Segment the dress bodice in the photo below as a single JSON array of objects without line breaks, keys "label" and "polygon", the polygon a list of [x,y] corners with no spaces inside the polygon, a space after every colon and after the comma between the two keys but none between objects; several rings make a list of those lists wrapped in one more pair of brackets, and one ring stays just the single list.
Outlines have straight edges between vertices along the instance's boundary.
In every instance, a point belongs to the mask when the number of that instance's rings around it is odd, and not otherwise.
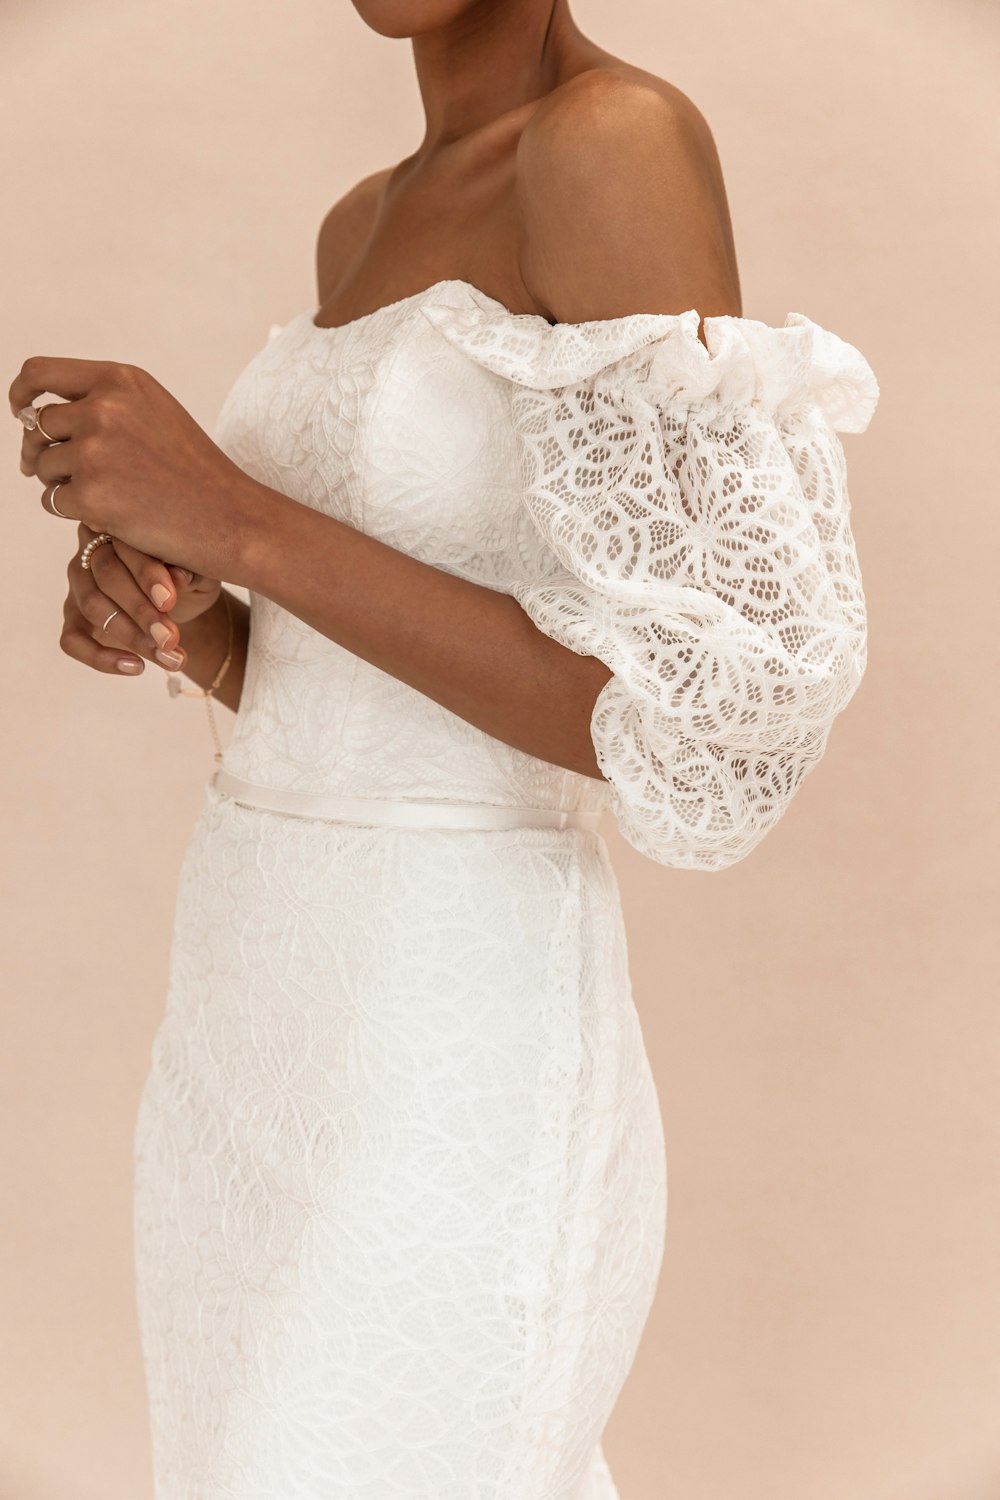
[{"label": "dress bodice", "polygon": [[830,725],[856,689],[865,668],[866,616],[849,515],[843,455],[835,430],[863,431],[878,401],[876,377],[856,349],[796,312],[779,328],[736,316],[705,319],[707,350],[698,337],[699,313],[642,314],[569,326],[515,313],[465,281],[446,280],[336,328],[318,327],[315,306],[277,326],[231,387],[216,421],[215,440],[253,478],[436,567],[514,596],[537,626],[575,652],[600,656],[614,673],[596,703],[591,728],[603,780],[574,773],[503,743],[329,639],[266,597],[251,591],[250,641],[242,697],[223,765],[237,776],[279,789],[372,798],[432,799],[594,811],[610,806],[633,846],[663,863],[713,870],[744,856],[774,822],[824,749]]},{"label": "dress bodice", "polygon": [[[518,501],[516,446],[502,383],[469,361],[420,315],[428,300],[457,307],[500,306],[464,283],[453,281],[336,328],[317,327],[315,307],[304,310],[283,327],[277,325],[230,389],[217,420],[214,438],[234,461],[257,480],[435,566],[501,591],[538,555],[541,540]],[[223,765],[240,777],[285,789],[369,797],[464,800],[509,805],[599,810],[607,804],[606,784],[533,757],[488,735],[413,688],[344,649],[266,597],[250,591],[251,630],[243,694]]]}]

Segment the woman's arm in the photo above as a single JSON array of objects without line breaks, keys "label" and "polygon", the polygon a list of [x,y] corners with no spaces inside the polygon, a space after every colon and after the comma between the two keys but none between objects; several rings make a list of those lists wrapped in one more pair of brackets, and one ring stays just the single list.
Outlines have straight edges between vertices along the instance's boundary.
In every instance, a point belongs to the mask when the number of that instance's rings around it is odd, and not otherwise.
[{"label": "woman's arm", "polygon": [[596,657],[581,657],[539,631],[512,597],[431,566],[277,491],[259,485],[261,503],[253,507],[256,525],[244,538],[238,581],[267,597],[349,651],[428,696],[488,734],[534,756],[589,776],[601,777],[590,738],[589,719],[598,693],[611,671]]}]

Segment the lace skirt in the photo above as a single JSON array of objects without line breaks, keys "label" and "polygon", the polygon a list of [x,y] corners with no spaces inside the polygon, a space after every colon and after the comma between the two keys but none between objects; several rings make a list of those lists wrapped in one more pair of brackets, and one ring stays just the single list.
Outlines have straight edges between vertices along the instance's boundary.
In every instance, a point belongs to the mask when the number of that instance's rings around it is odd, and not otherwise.
[{"label": "lace skirt", "polygon": [[181,865],[166,1000],[136,1118],[134,1200],[136,1293],[148,1394],[157,1500],[614,1500],[616,1492],[599,1448],[602,1431],[633,1360],[660,1273],[666,1217],[666,1159],[658,1101],[631,992],[619,891],[602,837],[584,828],[452,829],[350,825],[244,805],[209,784]]}]

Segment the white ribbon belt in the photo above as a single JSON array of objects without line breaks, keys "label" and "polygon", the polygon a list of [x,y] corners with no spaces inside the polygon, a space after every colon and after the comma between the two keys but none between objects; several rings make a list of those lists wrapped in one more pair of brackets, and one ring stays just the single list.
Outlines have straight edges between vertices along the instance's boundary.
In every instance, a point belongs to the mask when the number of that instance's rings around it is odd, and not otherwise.
[{"label": "white ribbon belt", "polygon": [[575,827],[598,832],[600,811],[572,810],[445,801],[372,799],[328,793],[309,793],[277,788],[247,781],[219,766],[214,773],[210,783],[219,791],[241,802],[272,811],[366,825],[438,828],[503,829],[519,826]]}]

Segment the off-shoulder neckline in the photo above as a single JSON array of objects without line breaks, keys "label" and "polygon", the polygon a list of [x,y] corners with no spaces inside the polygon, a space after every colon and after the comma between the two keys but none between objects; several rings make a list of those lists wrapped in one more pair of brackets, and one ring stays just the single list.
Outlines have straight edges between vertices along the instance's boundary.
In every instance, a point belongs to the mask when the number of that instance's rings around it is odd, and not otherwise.
[{"label": "off-shoulder neckline", "polygon": [[597,326],[627,325],[638,320],[658,316],[679,319],[689,316],[689,312],[684,314],[654,315],[647,312],[638,312],[600,320],[590,320],[580,323],[551,323],[539,313],[517,313],[473,283],[461,278],[441,278],[422,289],[390,302],[338,325],[318,325],[314,319],[321,308],[321,304],[316,304],[302,312],[301,317],[316,334],[334,335],[356,329],[389,313],[420,302],[448,289],[455,289],[470,297],[482,310],[512,319],[535,322],[551,332],[561,329],[586,328]]},{"label": "off-shoulder neckline", "polygon": [[413,308],[473,362],[517,384],[537,389],[554,389],[615,367],[652,344],[657,381],[675,401],[696,404],[711,398],[734,406],[751,402],[773,409],[793,401],[816,400],[837,431],[864,432],[879,399],[879,386],[873,370],[858,349],[799,312],[789,311],[781,328],[744,315],[708,315],[704,319],[707,344],[697,335],[702,318],[696,307],[674,314],[640,312],[577,323],[551,323],[538,313],[517,313],[470,281],[461,278],[441,278],[426,287],[337,325],[315,324],[319,304],[304,309],[286,325],[272,325],[272,336],[285,327],[336,349],[339,340],[406,308]]}]

